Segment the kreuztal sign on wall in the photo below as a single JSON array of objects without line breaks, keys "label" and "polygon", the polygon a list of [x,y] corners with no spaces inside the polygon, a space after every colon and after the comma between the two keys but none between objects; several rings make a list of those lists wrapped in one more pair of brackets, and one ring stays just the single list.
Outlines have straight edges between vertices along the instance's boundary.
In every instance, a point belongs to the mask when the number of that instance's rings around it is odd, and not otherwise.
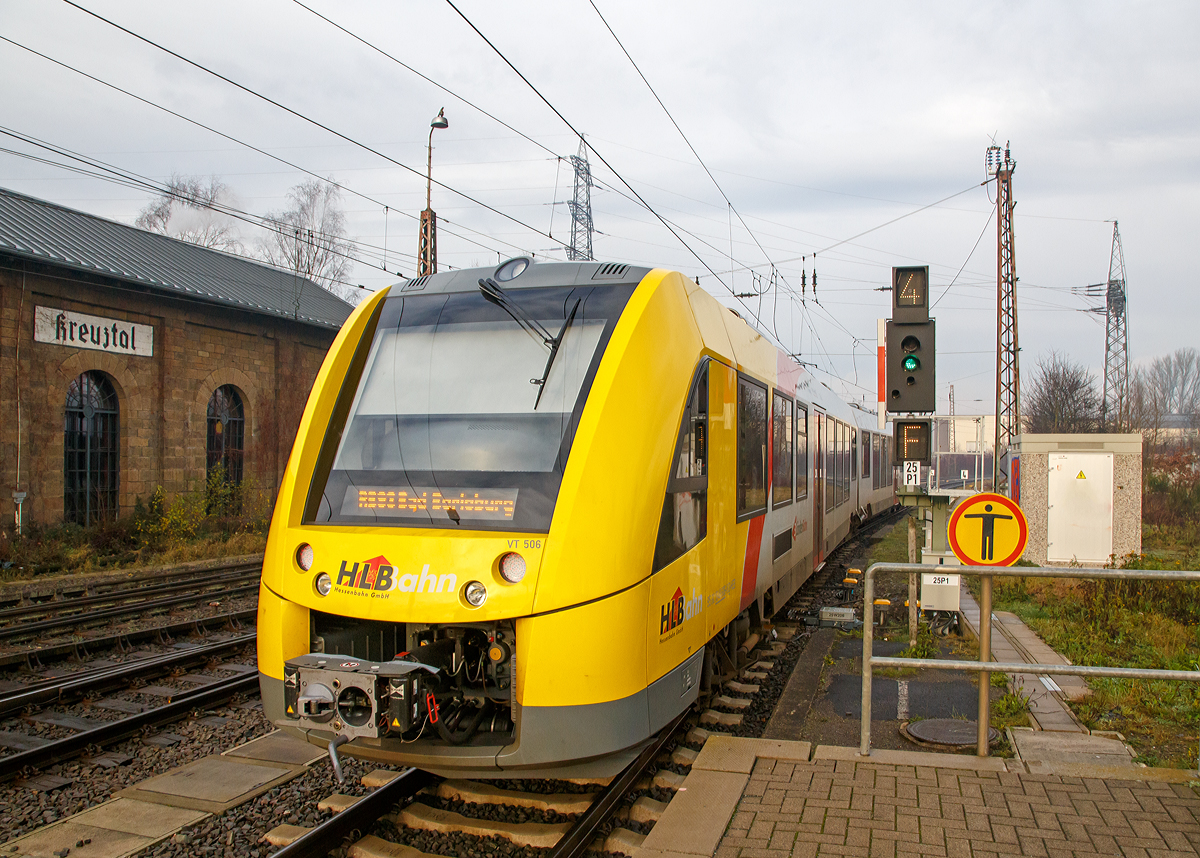
[{"label": "kreuztal sign on wall", "polygon": [[153,353],[154,327],[142,325],[113,319],[36,306],[34,320],[34,340],[38,342],[117,353],[151,357]]}]

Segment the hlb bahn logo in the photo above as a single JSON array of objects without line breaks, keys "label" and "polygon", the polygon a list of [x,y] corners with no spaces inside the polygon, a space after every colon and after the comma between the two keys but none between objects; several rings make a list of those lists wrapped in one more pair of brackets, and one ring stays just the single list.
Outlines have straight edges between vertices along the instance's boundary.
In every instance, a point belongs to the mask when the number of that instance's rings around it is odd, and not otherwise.
[{"label": "hlb bahn logo", "polygon": [[430,572],[430,564],[425,564],[420,573],[401,573],[382,555],[360,563],[343,560],[335,581],[335,591],[351,595],[369,595],[375,598],[387,598],[392,591],[411,593],[454,593],[457,585],[456,575],[449,573],[440,575]]},{"label": "hlb bahn logo", "polygon": [[677,589],[674,594],[668,602],[661,607],[660,634],[660,642],[664,641],[676,634],[678,629],[682,624],[696,615],[703,606],[703,598],[699,595],[693,596],[692,600],[685,600],[681,587]]}]

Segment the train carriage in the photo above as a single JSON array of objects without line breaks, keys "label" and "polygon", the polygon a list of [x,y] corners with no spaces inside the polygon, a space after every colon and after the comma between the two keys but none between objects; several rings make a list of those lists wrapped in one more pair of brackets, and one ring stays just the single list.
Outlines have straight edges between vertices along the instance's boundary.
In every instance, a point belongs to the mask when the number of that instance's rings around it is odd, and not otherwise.
[{"label": "train carriage", "polygon": [[736,647],[739,621],[767,618],[807,579],[859,520],[895,502],[890,463],[879,455],[888,446],[870,422],[689,279],[676,272],[612,263],[541,263],[519,258],[494,268],[451,272],[399,283],[361,305],[339,333],[314,386],[281,487],[265,557],[259,611],[259,665],[264,704],[272,722],[317,744],[338,741],[354,756],[464,776],[600,776],[620,771],[650,736],[696,699],[717,648]]}]

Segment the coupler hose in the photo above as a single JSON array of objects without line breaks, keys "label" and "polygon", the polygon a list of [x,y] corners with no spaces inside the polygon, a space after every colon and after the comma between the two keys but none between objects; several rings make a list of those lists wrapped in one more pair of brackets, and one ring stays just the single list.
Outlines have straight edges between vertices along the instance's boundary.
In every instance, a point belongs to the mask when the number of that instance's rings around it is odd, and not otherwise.
[{"label": "coupler hose", "polygon": [[472,717],[468,720],[464,729],[460,731],[451,731],[445,723],[445,719],[439,719],[435,724],[437,730],[442,739],[454,745],[462,745],[471,739],[476,733],[486,711],[487,705],[479,707]]}]

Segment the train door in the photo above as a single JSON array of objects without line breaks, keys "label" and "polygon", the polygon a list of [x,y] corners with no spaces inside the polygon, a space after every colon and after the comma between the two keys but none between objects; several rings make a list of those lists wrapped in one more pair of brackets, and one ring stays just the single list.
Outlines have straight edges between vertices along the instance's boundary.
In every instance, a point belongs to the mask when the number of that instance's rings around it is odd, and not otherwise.
[{"label": "train door", "polygon": [[824,447],[827,428],[825,414],[814,407],[814,439],[812,449],[816,452],[813,456],[812,504],[813,514],[813,566],[814,572],[824,560],[824,516],[826,482]]}]

